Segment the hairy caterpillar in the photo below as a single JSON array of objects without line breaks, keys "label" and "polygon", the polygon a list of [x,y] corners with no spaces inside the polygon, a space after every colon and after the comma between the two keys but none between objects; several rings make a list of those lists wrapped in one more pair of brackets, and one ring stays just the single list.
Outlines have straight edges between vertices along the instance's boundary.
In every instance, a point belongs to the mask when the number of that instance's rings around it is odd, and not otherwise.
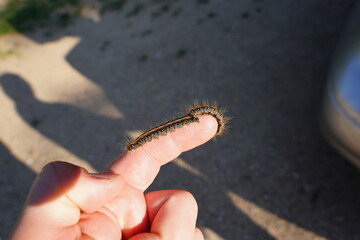
[{"label": "hairy caterpillar", "polygon": [[151,129],[145,132],[138,137],[134,140],[129,142],[126,146],[127,151],[132,151],[155,139],[167,134],[169,132],[175,131],[176,129],[195,122],[199,122],[198,116],[203,115],[211,115],[216,119],[218,123],[218,127],[216,135],[220,135],[226,131],[226,125],[228,121],[228,118],[224,116],[225,110],[219,109],[215,106],[212,106],[208,104],[204,104],[200,105],[194,104],[190,107],[189,107],[185,116],[172,120]]}]

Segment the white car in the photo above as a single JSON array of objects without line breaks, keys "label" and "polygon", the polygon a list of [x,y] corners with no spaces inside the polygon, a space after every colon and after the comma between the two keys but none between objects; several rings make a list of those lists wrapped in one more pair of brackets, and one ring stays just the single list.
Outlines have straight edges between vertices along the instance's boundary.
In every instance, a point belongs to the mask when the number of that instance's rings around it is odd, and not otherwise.
[{"label": "white car", "polygon": [[328,83],[324,100],[321,118],[321,123],[322,131],[331,144],[358,167],[360,168],[360,2],[358,2],[351,17],[340,44],[331,69],[329,75]]}]

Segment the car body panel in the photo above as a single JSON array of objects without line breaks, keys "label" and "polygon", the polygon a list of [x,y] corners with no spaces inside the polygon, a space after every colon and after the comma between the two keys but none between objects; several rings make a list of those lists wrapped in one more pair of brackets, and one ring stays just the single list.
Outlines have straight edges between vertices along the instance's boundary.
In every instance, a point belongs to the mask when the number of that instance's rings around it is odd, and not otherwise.
[{"label": "car body panel", "polygon": [[345,30],[341,41],[333,62],[328,78],[328,82],[321,115],[321,128],[328,141],[347,158],[360,168],[360,1],[358,1],[349,20],[348,26]]}]

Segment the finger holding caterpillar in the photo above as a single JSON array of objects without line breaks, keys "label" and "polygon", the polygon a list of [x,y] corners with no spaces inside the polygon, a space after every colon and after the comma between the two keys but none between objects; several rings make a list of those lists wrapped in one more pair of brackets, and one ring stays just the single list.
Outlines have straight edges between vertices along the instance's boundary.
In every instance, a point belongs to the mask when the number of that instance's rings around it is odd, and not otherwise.
[{"label": "finger holding caterpillar", "polygon": [[[219,114],[223,114],[223,111],[216,108],[208,109],[208,105],[196,106],[195,113],[186,112],[185,116],[173,120],[160,125],[145,132],[133,141],[129,142],[124,153],[116,159],[111,165],[109,170],[122,175],[127,182],[138,189],[145,190],[152,182],[156,176],[161,166],[178,157],[182,152],[187,151],[200,145],[205,143],[216,135],[223,132],[226,126],[227,118],[223,117],[221,118]],[[199,106],[202,109],[198,110]]]}]

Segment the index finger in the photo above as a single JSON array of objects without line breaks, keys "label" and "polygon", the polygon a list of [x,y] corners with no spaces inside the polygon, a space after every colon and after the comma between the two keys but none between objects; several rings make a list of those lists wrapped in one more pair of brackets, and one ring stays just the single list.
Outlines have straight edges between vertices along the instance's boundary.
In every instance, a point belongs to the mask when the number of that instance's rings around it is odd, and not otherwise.
[{"label": "index finger", "polygon": [[166,135],[147,143],[133,151],[126,151],[121,155],[110,165],[109,170],[121,175],[127,183],[140,190],[144,190],[152,183],[159,171],[161,166],[169,162],[174,159],[182,153],[203,144],[212,138],[216,134],[218,127],[218,122],[212,115],[203,115],[198,117],[199,119],[199,123],[195,122],[177,129],[173,132],[170,132]]}]

